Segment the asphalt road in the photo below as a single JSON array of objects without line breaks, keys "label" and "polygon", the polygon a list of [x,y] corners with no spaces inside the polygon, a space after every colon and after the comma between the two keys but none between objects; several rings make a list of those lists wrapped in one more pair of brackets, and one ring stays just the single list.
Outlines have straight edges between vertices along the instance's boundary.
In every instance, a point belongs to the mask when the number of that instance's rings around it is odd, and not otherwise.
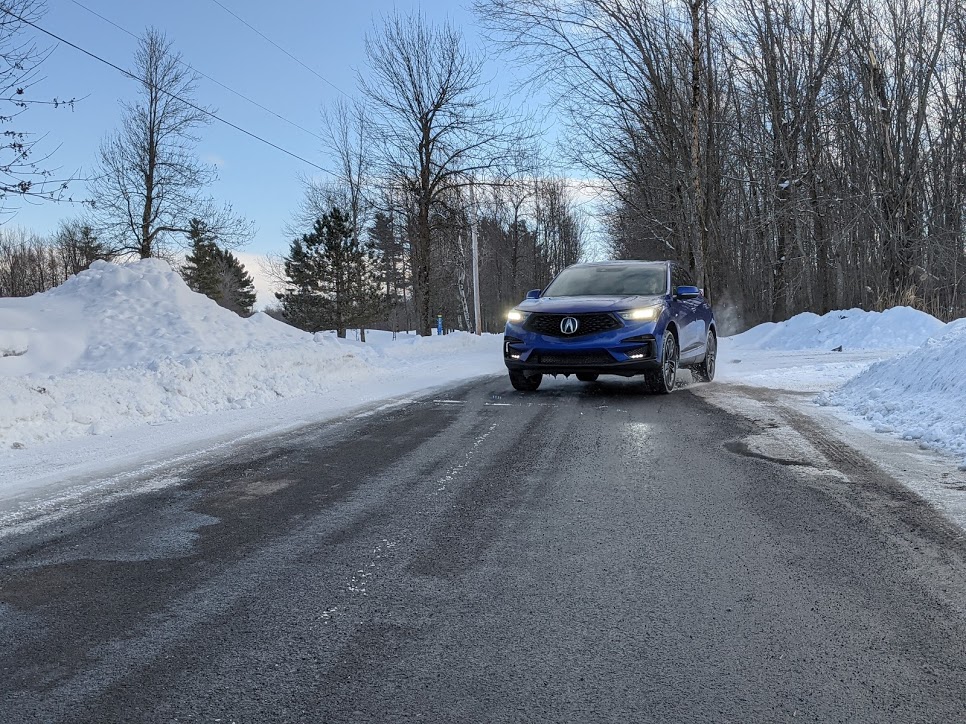
[{"label": "asphalt road", "polygon": [[184,473],[178,482],[0,540],[0,722],[74,721],[123,722],[507,722],[966,722],[966,547],[958,530],[868,461],[801,419],[795,423],[828,464],[761,453],[746,442],[759,431],[755,422],[726,414],[687,388],[666,397],[647,397],[632,383],[555,383],[533,395],[517,394],[503,377],[466,385],[384,412],[314,427],[254,445]]}]

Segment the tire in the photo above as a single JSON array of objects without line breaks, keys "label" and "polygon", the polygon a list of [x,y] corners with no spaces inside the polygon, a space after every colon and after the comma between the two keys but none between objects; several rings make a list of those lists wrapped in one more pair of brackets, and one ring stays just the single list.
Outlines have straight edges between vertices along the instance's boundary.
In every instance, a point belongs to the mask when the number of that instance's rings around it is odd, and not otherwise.
[{"label": "tire", "polygon": [[598,373],[577,373],[576,376],[577,379],[582,382],[594,382],[598,379],[599,375]]},{"label": "tire", "polygon": [[691,368],[692,375],[697,382],[710,382],[714,379],[716,367],[717,347],[717,341],[714,331],[709,331],[706,347],[706,352],[704,360],[698,365]]},{"label": "tire", "polygon": [[509,373],[510,382],[514,389],[525,392],[532,392],[537,390],[541,383],[543,375],[539,373],[528,375],[524,372],[515,370],[511,370]]},{"label": "tire", "polygon": [[662,352],[661,369],[647,374],[647,384],[650,392],[657,394],[668,394],[673,391],[676,382],[678,367],[679,354],[676,341],[670,331],[666,331],[664,337],[662,345]]}]

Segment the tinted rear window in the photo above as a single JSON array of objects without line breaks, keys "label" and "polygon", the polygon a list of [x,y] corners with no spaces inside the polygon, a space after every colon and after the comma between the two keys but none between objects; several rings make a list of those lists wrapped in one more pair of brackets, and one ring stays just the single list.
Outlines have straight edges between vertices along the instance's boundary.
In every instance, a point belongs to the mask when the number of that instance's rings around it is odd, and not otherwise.
[{"label": "tinted rear window", "polygon": [[666,293],[666,268],[662,266],[622,265],[608,265],[570,268],[561,272],[544,293],[545,296],[615,296],[640,295],[657,295]]}]

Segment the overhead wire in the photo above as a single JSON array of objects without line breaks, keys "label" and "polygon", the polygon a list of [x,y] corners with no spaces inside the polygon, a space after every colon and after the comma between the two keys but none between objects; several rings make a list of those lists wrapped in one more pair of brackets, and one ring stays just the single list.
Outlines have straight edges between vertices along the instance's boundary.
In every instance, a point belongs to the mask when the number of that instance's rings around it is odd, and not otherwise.
[{"label": "overhead wire", "polygon": [[[159,87],[158,91],[185,104],[195,110],[259,142],[331,176],[340,175],[331,170],[307,159],[222,117],[216,113],[176,94]],[[36,23],[21,16],[0,4],[0,10],[10,16],[61,43],[82,53],[132,79],[142,83],[147,82],[134,73],[44,28]],[[184,61],[180,61],[188,68],[205,78],[320,140],[325,140],[316,134],[288,120],[253,100],[203,73]],[[346,93],[333,84],[241,18],[217,0],[211,0],[266,40],[339,92]],[[70,0],[76,5],[96,16],[121,31],[137,39],[135,34],[76,0]],[[384,190],[391,190],[397,187],[393,184],[380,184],[375,186]]]},{"label": "overhead wire", "polygon": [[[324,173],[335,176],[334,172],[311,161],[218,115],[214,112],[198,105],[165,89],[158,87],[158,91],[219,122],[255,140],[304,163]],[[0,5],[0,10],[10,16],[63,44],[76,50],[110,67],[124,75],[143,84],[147,82],[135,74],[76,44],[54,33]]]},{"label": "overhead wire", "polygon": [[335,90],[347,97],[351,97],[344,91],[276,42],[263,33],[218,0],[211,0],[217,5],[266,41]]},{"label": "overhead wire", "polygon": [[[324,138],[316,133],[285,117],[249,97],[206,74],[189,63],[182,60],[181,64],[200,76],[253,105],[268,113],[291,126],[321,141],[325,142]],[[72,3],[124,33],[136,39],[140,37],[134,33],[77,0],[70,0]]]}]

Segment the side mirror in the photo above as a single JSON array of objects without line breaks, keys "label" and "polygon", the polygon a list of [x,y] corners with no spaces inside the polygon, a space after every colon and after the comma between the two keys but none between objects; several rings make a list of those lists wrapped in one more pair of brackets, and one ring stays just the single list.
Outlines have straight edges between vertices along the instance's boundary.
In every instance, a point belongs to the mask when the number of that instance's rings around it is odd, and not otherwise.
[{"label": "side mirror", "polygon": [[700,289],[695,286],[678,286],[675,290],[675,297],[682,299],[691,299],[699,297],[701,293]]},{"label": "side mirror", "polygon": [[527,292],[525,298],[529,300],[532,299],[539,299],[541,295],[542,291],[541,289],[534,289]]}]

